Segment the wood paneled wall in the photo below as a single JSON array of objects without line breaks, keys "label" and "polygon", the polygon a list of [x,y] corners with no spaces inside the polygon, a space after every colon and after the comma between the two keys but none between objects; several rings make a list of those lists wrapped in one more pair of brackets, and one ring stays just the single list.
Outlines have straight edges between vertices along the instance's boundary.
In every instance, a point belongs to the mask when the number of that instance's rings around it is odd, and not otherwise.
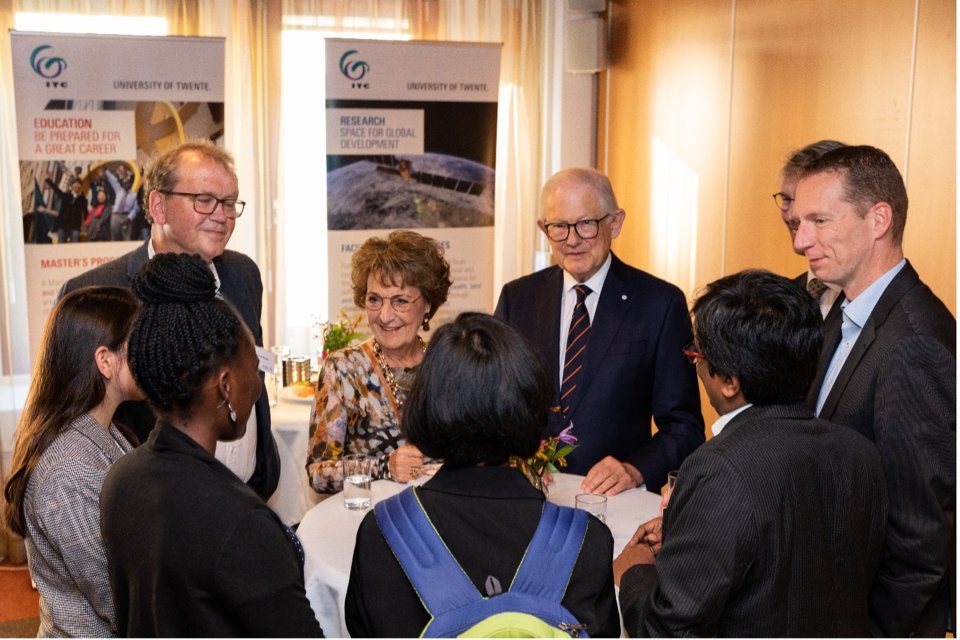
[{"label": "wood paneled wall", "polygon": [[[611,64],[601,80],[599,166],[609,174],[628,219],[615,250],[628,261],[673,280],[689,293],[716,277],[748,267],[762,267],[792,276],[806,269],[804,258],[794,255],[771,195],[779,188],[779,170],[790,151],[822,137],[878,146],[889,153],[905,176],[910,202],[904,250],[925,280],[955,313],[956,305],[956,67],[955,4],[952,0],[841,0],[616,0],[609,11]],[[664,223],[690,232],[683,238],[657,232]]]},{"label": "wood paneled wall", "polygon": [[805,259],[794,254],[771,196],[779,187],[779,170],[791,150],[825,137],[887,150],[905,177],[910,203],[904,245],[905,253],[925,280],[956,315],[956,4],[948,0],[613,0],[609,12],[611,62],[601,77],[598,165],[609,175],[628,220],[613,249],[628,262],[678,284],[689,296],[712,279],[749,267],[762,267],[791,277],[807,269]]}]

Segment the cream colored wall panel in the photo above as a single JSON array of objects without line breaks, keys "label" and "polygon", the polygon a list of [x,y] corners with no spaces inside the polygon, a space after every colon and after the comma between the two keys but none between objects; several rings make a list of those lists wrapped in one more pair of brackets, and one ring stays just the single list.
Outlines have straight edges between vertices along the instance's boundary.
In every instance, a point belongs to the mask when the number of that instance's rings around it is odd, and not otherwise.
[{"label": "cream colored wall panel", "polygon": [[610,42],[614,52],[609,79],[611,90],[609,106],[608,170],[628,212],[628,224],[616,248],[630,262],[672,282],[689,293],[703,281],[705,274],[717,273],[722,246],[726,175],[725,168],[728,140],[731,15],[728,5],[711,1],[677,2],[668,1],[615,2],[612,13],[614,28]]},{"label": "cream colored wall panel", "polygon": [[879,3],[867,1],[799,0],[788,2],[739,0],[737,10],[731,129],[731,179],[726,272],[732,272],[749,267],[763,267],[791,276],[806,269],[805,260],[792,254],[789,238],[770,195],[779,188],[778,170],[791,150],[820,139],[831,138],[850,143],[865,143],[884,148],[901,167],[904,162],[911,74],[913,2],[909,0]]},{"label": "cream colored wall panel", "polygon": [[885,149],[905,174],[911,202],[905,250],[934,290],[955,310],[956,162],[955,4],[947,0],[844,0],[739,0],[735,3],[688,0],[614,0],[610,13],[612,58],[606,81],[599,134],[601,166],[611,176],[629,220],[615,249],[630,262],[672,280],[688,292],[716,277],[748,267],[763,267],[791,276],[805,269],[805,261],[794,254],[770,195],[778,188],[778,171],[790,150],[826,137]]},{"label": "cream colored wall panel", "polygon": [[910,199],[904,245],[905,252],[924,280],[956,315],[956,82],[956,3],[947,0],[925,1],[920,3],[917,53],[909,154],[906,172],[908,194]]},{"label": "cream colored wall panel", "polygon": [[[629,216],[615,250],[629,262],[675,282],[689,294],[719,276],[749,267],[761,267],[792,276],[806,269],[806,261],[792,253],[790,242],[770,195],[779,188],[779,170],[789,151],[824,137],[886,149],[905,175],[911,202],[904,249],[929,285],[956,312],[956,7],[950,0],[739,0],[732,2],[685,0],[614,0],[608,17],[611,24],[611,65],[602,79],[599,156]],[[704,415],[708,424],[716,417],[704,399]],[[661,234],[664,223],[675,235]],[[671,197],[658,200],[665,188]]]}]

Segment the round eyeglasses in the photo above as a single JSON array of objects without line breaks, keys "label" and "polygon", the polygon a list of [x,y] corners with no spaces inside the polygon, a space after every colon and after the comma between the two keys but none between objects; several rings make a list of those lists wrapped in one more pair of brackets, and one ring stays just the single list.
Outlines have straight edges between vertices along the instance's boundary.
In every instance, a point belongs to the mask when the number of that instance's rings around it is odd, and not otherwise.
[{"label": "round eyeglasses", "polygon": [[409,310],[415,302],[421,298],[422,294],[412,299],[400,294],[392,296],[383,296],[373,293],[368,293],[364,296],[363,303],[366,310],[375,311],[379,310],[383,307],[384,301],[388,301],[392,309],[399,313],[403,313]]},{"label": "round eyeglasses", "polygon": [[794,201],[794,198],[782,192],[778,192],[772,195],[778,208],[784,212],[788,212],[791,206]]},{"label": "round eyeglasses", "polygon": [[564,241],[568,238],[571,228],[575,230],[577,234],[580,238],[585,240],[594,238],[598,235],[600,222],[613,215],[609,213],[595,219],[583,219],[574,223],[558,222],[543,223],[542,227],[549,239],[558,242]]},{"label": "round eyeglasses", "polygon": [[159,191],[165,195],[185,197],[192,200],[194,211],[202,215],[209,215],[213,214],[218,205],[222,205],[224,214],[227,218],[235,219],[240,217],[245,207],[245,201],[240,200],[233,198],[219,198],[211,194],[205,193],[195,193],[171,191]]}]

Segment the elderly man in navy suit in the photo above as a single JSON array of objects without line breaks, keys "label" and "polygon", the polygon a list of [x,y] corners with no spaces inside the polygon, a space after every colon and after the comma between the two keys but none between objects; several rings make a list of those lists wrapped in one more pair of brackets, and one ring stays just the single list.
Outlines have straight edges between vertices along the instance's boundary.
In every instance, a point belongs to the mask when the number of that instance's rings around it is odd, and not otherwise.
[{"label": "elderly man in navy suit", "polygon": [[876,634],[890,636],[943,636],[955,614],[956,370],[956,321],[944,304],[921,280],[901,249],[909,201],[901,174],[885,151],[869,146],[847,146],[826,153],[805,168],[797,187],[793,208],[799,223],[793,246],[805,255],[816,278],[841,286],[843,293],[825,320],[825,343],[808,401],[820,417],[852,428],[875,441],[883,462],[890,502],[885,555],[871,591],[871,610]]},{"label": "elderly man in navy suit", "polygon": [[[619,208],[608,177],[592,169],[574,168],[560,171],[549,179],[542,190],[540,228],[550,241],[556,265],[505,284],[494,314],[522,334],[538,354],[556,389],[548,430],[553,435],[572,424],[580,445],[568,458],[570,472],[587,475],[581,486],[584,491],[611,495],[641,485],[656,493],[664,483],[668,472],[679,467],[683,459],[705,440],[696,376],[680,352],[692,337],[685,297],[677,287],[623,263],[611,251],[611,241],[619,235],[626,213]],[[651,416],[658,430],[652,434]]]},{"label": "elderly man in navy suit", "polygon": [[[259,350],[262,345],[260,318],[262,306],[262,283],[258,267],[248,256],[225,249],[245,204],[238,199],[238,182],[232,157],[227,151],[208,141],[186,141],[155,158],[146,176],[146,207],[153,224],[150,238],[135,250],[66,282],[60,295],[82,286],[97,285],[132,286],[133,277],[142,265],[155,254],[169,252],[198,254],[208,263],[218,283],[218,291],[235,306],[252,333]],[[256,404],[252,420],[241,440],[217,445],[216,456],[265,500],[273,493],[279,481],[280,461],[272,434],[268,399],[265,389]],[[145,402],[128,402],[121,405],[115,417],[116,421],[132,429],[143,442],[156,421]]]}]

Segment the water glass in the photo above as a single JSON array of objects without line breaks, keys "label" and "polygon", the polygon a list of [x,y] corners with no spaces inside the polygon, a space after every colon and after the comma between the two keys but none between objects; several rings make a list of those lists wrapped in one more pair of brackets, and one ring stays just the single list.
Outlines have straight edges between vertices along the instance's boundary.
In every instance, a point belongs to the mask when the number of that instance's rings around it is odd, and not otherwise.
[{"label": "water glass", "polygon": [[283,387],[283,363],[284,359],[289,357],[291,352],[289,346],[274,346],[269,349],[274,356],[274,365],[272,377],[272,389],[273,393],[270,397],[270,406],[275,407],[277,406],[281,388]]},{"label": "water glass", "polygon": [[342,462],[343,468],[343,495],[345,508],[351,510],[364,510],[370,507],[372,503],[372,495],[371,486],[376,463],[376,458],[362,454],[349,454],[343,456]]},{"label": "water glass", "polygon": [[575,497],[575,504],[576,508],[582,509],[592,514],[605,523],[606,515],[607,497],[603,495],[593,494],[585,493],[587,494],[580,494]]},{"label": "water glass", "polygon": [[669,504],[670,498],[676,482],[678,471],[674,470],[667,473],[667,481],[663,490],[660,506],[660,515],[662,516],[664,511]]}]

